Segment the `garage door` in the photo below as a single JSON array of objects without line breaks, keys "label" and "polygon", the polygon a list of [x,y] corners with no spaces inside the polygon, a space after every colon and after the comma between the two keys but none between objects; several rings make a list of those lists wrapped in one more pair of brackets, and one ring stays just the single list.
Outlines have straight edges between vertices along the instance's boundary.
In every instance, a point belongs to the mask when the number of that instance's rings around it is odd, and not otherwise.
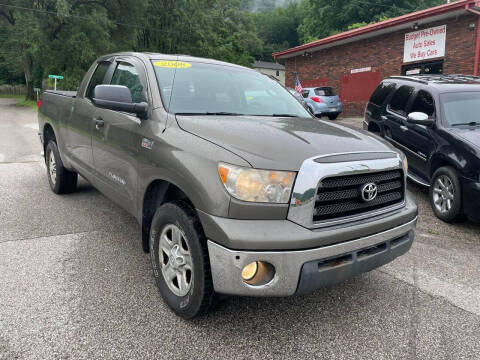
[{"label": "garage door", "polygon": [[349,115],[363,115],[364,108],[371,95],[382,79],[381,70],[374,70],[376,71],[360,72],[361,73],[347,74],[343,75],[341,79],[341,85],[340,94],[341,98],[344,103],[344,114]]}]

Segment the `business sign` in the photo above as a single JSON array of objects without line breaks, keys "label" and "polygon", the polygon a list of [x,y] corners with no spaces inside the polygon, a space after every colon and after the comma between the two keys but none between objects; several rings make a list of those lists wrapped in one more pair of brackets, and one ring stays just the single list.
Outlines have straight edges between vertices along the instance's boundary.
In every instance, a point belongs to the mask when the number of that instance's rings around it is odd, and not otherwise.
[{"label": "business sign", "polygon": [[363,72],[367,72],[371,71],[371,67],[365,67],[363,68],[352,69],[351,71],[351,74],[359,73]]},{"label": "business sign", "polygon": [[442,57],[445,56],[446,30],[446,25],[439,26],[416,31],[405,34],[404,51],[404,62],[422,61],[426,59]]}]

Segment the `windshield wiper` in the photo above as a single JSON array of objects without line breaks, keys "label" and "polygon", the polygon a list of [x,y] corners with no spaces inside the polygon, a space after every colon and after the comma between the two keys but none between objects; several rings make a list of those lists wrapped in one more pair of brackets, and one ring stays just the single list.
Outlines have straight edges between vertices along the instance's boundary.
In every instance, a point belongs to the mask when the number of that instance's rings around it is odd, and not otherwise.
[{"label": "windshield wiper", "polygon": [[299,117],[299,116],[292,114],[256,114],[252,115],[248,115],[251,116],[257,116],[274,117]]},{"label": "windshield wiper", "polygon": [[473,122],[464,123],[460,123],[452,124],[452,126],[459,126],[463,125],[474,126],[480,125],[480,122],[471,121]]},{"label": "windshield wiper", "polygon": [[191,116],[200,115],[216,115],[235,116],[241,116],[245,115],[245,114],[229,112],[186,112],[182,113],[177,113],[174,115],[193,115]]}]

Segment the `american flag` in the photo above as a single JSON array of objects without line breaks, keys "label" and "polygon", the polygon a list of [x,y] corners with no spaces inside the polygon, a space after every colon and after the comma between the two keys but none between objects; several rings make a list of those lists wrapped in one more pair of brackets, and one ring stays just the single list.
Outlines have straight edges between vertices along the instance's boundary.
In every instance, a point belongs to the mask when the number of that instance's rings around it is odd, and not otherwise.
[{"label": "american flag", "polygon": [[303,89],[301,84],[297,76],[296,80],[295,89],[299,94],[302,94]]}]

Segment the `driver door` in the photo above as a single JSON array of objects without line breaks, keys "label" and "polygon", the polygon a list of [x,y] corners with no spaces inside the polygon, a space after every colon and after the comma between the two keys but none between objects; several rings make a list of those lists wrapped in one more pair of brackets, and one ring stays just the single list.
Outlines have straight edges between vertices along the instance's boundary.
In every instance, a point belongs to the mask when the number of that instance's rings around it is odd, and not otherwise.
[{"label": "driver door", "polygon": [[[96,171],[101,180],[101,190],[127,210],[133,211],[135,204],[138,177],[137,164],[137,158],[141,142],[140,132],[141,120],[132,114],[105,109],[97,108],[94,121],[93,156]],[[147,102],[146,76],[143,65],[137,60],[132,58],[116,58],[114,71],[110,83],[112,85],[123,85],[129,88],[134,103]]]}]

